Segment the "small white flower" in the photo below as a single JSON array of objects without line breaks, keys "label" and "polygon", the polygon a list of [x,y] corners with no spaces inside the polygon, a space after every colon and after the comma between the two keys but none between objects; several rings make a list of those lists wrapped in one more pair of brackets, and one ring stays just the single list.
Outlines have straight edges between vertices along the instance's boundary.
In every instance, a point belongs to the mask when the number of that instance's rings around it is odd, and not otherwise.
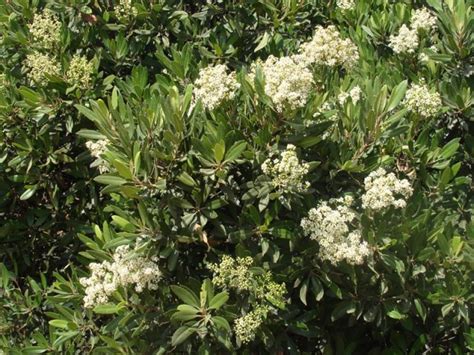
[{"label": "small white flower", "polygon": [[310,186],[309,182],[304,182],[304,176],[309,172],[309,164],[300,162],[296,153],[296,146],[289,144],[286,150],[281,152],[280,153],[278,158],[265,160],[261,167],[264,174],[272,178],[272,182],[275,188],[276,188],[281,192],[305,192]]},{"label": "small white flower", "polygon": [[265,92],[271,99],[275,105],[278,112],[282,112],[288,110],[292,111],[298,108],[303,107],[306,103],[314,83],[312,73],[303,65],[298,63],[291,57],[285,57],[277,58],[270,55],[265,62],[259,62],[253,65],[250,75],[251,80],[255,76],[256,66],[260,64],[265,80]]},{"label": "small white flower", "polygon": [[43,13],[38,13],[34,15],[33,22],[28,25],[29,31],[33,37],[34,43],[46,49],[51,49],[60,42],[61,28],[61,23],[58,18],[58,16],[48,9],[44,9]]},{"label": "small white flower", "polygon": [[390,36],[389,45],[395,53],[399,54],[402,53],[414,53],[418,47],[419,43],[417,32],[417,30],[410,29],[406,25],[402,25],[399,31],[398,35],[394,36],[395,35]]},{"label": "small white flower", "polygon": [[382,168],[380,168],[372,172],[364,179],[365,193],[362,197],[362,208],[375,211],[380,211],[388,208],[392,206],[396,208],[406,208],[406,200],[413,194],[413,189],[409,181],[405,179],[399,180],[394,173],[388,173]]},{"label": "small white flower", "polygon": [[422,83],[421,85],[416,84],[412,84],[410,88],[407,90],[403,104],[412,112],[416,113],[425,118],[436,116],[439,112],[442,106],[442,102],[440,94],[436,92],[431,92],[427,85]]},{"label": "small white flower", "polygon": [[339,94],[338,99],[340,105],[344,105],[348,98],[350,97],[353,104],[355,105],[360,100],[362,92],[359,86],[356,86],[353,88],[348,92],[343,92]]},{"label": "small white flower", "polygon": [[359,59],[359,53],[356,45],[349,39],[343,39],[335,26],[331,25],[325,28],[321,26],[316,27],[316,29],[313,38],[308,42],[302,44],[300,48],[300,53],[295,56],[295,60],[304,64],[305,65],[315,64],[316,65],[325,65],[330,67],[339,66],[343,66],[348,69],[354,66]]},{"label": "small white flower", "polygon": [[130,18],[136,17],[138,13],[137,9],[133,6],[132,1],[133,0],[119,0],[117,4],[115,5],[114,10],[116,17],[121,21],[125,21],[129,19]]},{"label": "small white flower", "polygon": [[103,304],[108,302],[111,295],[120,287],[127,287],[133,284],[136,292],[141,293],[144,289],[156,290],[158,287],[158,283],[162,276],[162,274],[156,263],[141,256],[130,257],[130,246],[118,246],[114,253],[112,262],[104,261],[101,263],[91,263],[89,267],[91,271],[91,276],[87,278],[80,278],[80,284],[85,287],[84,307],[91,308],[99,304]]},{"label": "small white flower", "polygon": [[44,86],[48,83],[48,79],[45,75],[52,75],[59,76],[61,71],[61,67],[59,62],[55,58],[48,55],[37,52],[28,55],[24,63],[25,69],[26,67],[28,71],[27,76],[31,81],[40,86]]},{"label": "small white flower", "polygon": [[225,101],[230,100],[235,96],[235,92],[240,86],[236,79],[235,71],[227,75],[227,66],[220,64],[219,65],[211,66],[204,68],[199,71],[199,76],[195,83],[194,95],[196,100],[201,100],[204,106],[210,110],[213,110]]},{"label": "small white flower", "polygon": [[91,77],[93,70],[93,63],[87,60],[87,58],[79,55],[74,55],[70,62],[69,67],[66,73],[66,79],[70,84],[74,84],[81,88],[85,88],[89,86],[91,81]]},{"label": "small white flower", "polygon": [[436,27],[436,18],[427,8],[423,7],[415,11],[411,18],[411,28],[416,31],[421,30],[430,31]]},{"label": "small white flower", "polygon": [[360,230],[353,226],[356,214],[349,208],[353,201],[351,197],[347,196],[346,197],[322,202],[317,207],[310,210],[307,217],[302,219],[301,226],[305,234],[312,239],[317,241],[319,245],[319,257],[323,260],[327,260],[333,264],[337,264],[344,260],[350,264],[362,264],[364,260],[370,253],[368,244],[362,240]]},{"label": "small white flower", "polygon": [[355,5],[355,0],[337,0],[337,7],[338,7],[343,10],[349,10],[354,9],[356,4]]}]

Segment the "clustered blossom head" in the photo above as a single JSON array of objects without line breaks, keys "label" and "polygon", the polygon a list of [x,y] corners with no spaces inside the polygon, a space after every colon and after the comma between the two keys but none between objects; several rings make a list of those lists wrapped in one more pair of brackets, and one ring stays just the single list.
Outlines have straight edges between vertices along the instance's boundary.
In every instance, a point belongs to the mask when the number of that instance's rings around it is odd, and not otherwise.
[{"label": "clustered blossom head", "polygon": [[225,101],[233,99],[237,90],[239,89],[240,85],[237,81],[235,72],[227,74],[227,67],[221,63],[217,65],[207,67],[200,70],[198,79],[194,82],[195,88],[194,93],[195,99],[200,100],[207,109],[212,110]]},{"label": "clustered blossom head", "polygon": [[[293,111],[304,106],[306,103],[314,83],[312,73],[303,64],[295,62],[293,58],[289,57],[285,57],[277,58],[271,55],[265,61],[260,64],[265,80],[265,92],[271,99],[274,104],[277,111],[282,112],[286,110]],[[254,67],[250,77],[255,76],[255,67]]]},{"label": "clustered blossom head", "polygon": [[34,15],[33,22],[28,25],[29,30],[35,42],[43,48],[48,49],[52,49],[60,41],[61,29],[61,23],[56,15],[52,11],[48,9],[44,9],[43,13],[38,13]]},{"label": "clustered blossom head", "polygon": [[252,271],[253,259],[250,257],[240,258],[242,257],[233,258],[228,255],[224,255],[219,264],[209,264],[208,267],[213,273],[213,277],[212,281],[214,285],[224,288],[237,290],[239,292],[247,292],[252,295],[254,300],[254,309],[245,315],[235,320],[234,327],[236,335],[242,343],[248,343],[254,339],[256,330],[258,329],[266,318],[269,311],[273,309],[272,305],[282,308],[284,307],[286,290],[285,285],[275,282],[270,271],[256,272]]},{"label": "clustered blossom head", "polygon": [[133,6],[132,1],[133,0],[119,0],[117,4],[114,7],[114,11],[116,16],[119,21],[125,21],[129,19],[130,18],[136,17],[138,13],[137,9]]},{"label": "clustered blossom head", "polygon": [[279,153],[279,157],[271,157],[265,160],[261,167],[264,174],[272,178],[273,186],[281,192],[298,192],[296,193],[305,192],[309,187],[311,183],[303,181],[305,176],[309,170],[309,164],[299,161],[296,151],[296,147],[292,144],[288,144],[286,150]]},{"label": "clustered blossom head", "polygon": [[395,53],[399,54],[400,53],[414,53],[418,47],[419,43],[418,37],[416,31],[408,28],[404,23],[399,30],[398,35],[391,35],[389,41],[389,45]]},{"label": "clustered blossom head", "polygon": [[228,255],[224,255],[219,264],[209,264],[208,267],[213,273],[213,277],[212,281],[214,285],[224,288],[234,289],[240,292],[244,291],[251,292],[258,300],[269,300],[272,304],[276,304],[282,307],[284,302],[284,297],[286,290],[284,284],[279,284],[273,281],[271,273],[267,270],[262,273],[256,274],[251,270],[254,260],[250,257],[237,257],[235,259]]},{"label": "clustered blossom head", "polygon": [[235,259],[228,255],[224,255],[221,260],[220,264],[209,264],[208,268],[214,273],[212,281],[216,286],[232,288],[242,291],[249,291],[252,287],[252,274],[249,270],[253,263],[253,259],[250,257],[238,257]]},{"label": "clustered blossom head", "polygon": [[317,208],[312,208],[309,212],[307,217],[302,219],[301,226],[305,234],[314,240],[318,241],[319,247],[319,256],[322,260],[326,260],[335,265],[344,260],[350,264],[362,264],[364,260],[370,253],[369,246],[362,238],[360,230],[352,226],[357,215],[350,209],[353,199],[349,196],[345,197],[321,202]]},{"label": "clustered blossom head", "polygon": [[258,306],[257,308],[241,317],[236,319],[234,325],[234,330],[237,337],[244,345],[250,342],[255,339],[256,332],[262,324],[266,318],[269,311],[269,308],[265,306]]},{"label": "clustered blossom head", "polygon": [[427,9],[425,7],[416,10],[412,16],[410,22],[410,27],[407,27],[405,24],[400,27],[398,35],[391,35],[389,41],[389,45],[395,53],[399,54],[402,53],[406,53],[410,54],[415,52],[419,45],[418,30],[424,30],[428,31],[436,27],[436,17]]},{"label": "clustered blossom head", "polygon": [[104,261],[101,263],[91,263],[89,267],[91,271],[91,276],[87,278],[80,278],[81,285],[85,287],[84,305],[88,308],[101,304],[107,303],[111,295],[120,287],[127,287],[133,284],[136,292],[140,293],[145,289],[156,290],[158,287],[158,283],[161,278],[162,274],[156,263],[157,259],[153,258],[150,260],[141,256],[130,256],[131,251],[129,246],[118,246],[114,253],[112,262]]},{"label": "clustered blossom head", "polygon": [[40,86],[44,86],[48,83],[48,79],[45,75],[60,75],[61,69],[59,62],[54,58],[49,56],[49,55],[38,52],[33,52],[35,53],[28,54],[24,63],[25,68],[28,70],[27,77],[33,82]]},{"label": "clustered blossom head", "polygon": [[337,7],[343,10],[350,10],[354,8],[356,4],[355,5],[355,0],[337,0]]},{"label": "clustered blossom head", "polygon": [[436,27],[436,18],[427,8],[423,7],[415,11],[411,18],[411,28],[416,31],[421,30],[430,31]]},{"label": "clustered blossom head", "polygon": [[99,139],[101,140],[93,141],[87,141],[85,144],[88,149],[89,149],[91,156],[97,159],[92,165],[93,166],[98,166],[99,170],[99,172],[103,173],[109,171],[109,166],[107,162],[101,159],[103,154],[106,152],[109,141],[106,139]]},{"label": "clustered blossom head", "polygon": [[89,87],[91,81],[91,77],[93,70],[93,62],[88,61],[86,57],[78,55],[74,55],[70,62],[69,67],[66,73],[66,80],[71,84],[83,88]]},{"label": "clustered blossom head", "polygon": [[325,28],[321,26],[316,27],[315,33],[312,39],[308,42],[302,44],[300,48],[300,54],[294,57],[300,62],[306,65],[314,64],[319,65],[325,65],[330,67],[339,66],[343,66],[347,68],[353,67],[359,59],[359,53],[356,45],[349,39],[343,39],[335,26],[331,25]]},{"label": "clustered blossom head", "polygon": [[375,211],[380,211],[392,206],[396,208],[406,208],[406,199],[410,198],[413,192],[413,189],[409,181],[405,179],[399,180],[394,173],[388,173],[382,168],[380,168],[372,172],[364,179],[365,193],[362,197],[362,208]]},{"label": "clustered blossom head", "polygon": [[344,105],[348,98],[350,97],[353,104],[355,105],[360,100],[362,92],[359,86],[355,86],[348,92],[343,92],[338,95],[338,100],[340,104],[340,105]]},{"label": "clustered blossom head", "polygon": [[106,139],[99,139],[101,140],[93,141],[88,141],[85,143],[86,147],[90,150],[90,154],[94,157],[96,158],[100,158],[105,151],[107,150],[107,146],[110,142]]},{"label": "clustered blossom head", "polygon": [[428,85],[421,83],[423,84],[412,84],[405,94],[405,98],[403,104],[412,112],[416,113],[425,118],[436,116],[439,112],[442,106],[442,102],[440,94],[437,92],[430,92]]}]

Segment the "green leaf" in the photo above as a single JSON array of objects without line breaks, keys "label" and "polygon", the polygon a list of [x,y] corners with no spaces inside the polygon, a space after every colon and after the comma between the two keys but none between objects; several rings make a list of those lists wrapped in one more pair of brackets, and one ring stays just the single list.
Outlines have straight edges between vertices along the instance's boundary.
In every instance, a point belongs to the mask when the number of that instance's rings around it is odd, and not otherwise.
[{"label": "green leaf", "polygon": [[195,329],[191,327],[185,326],[181,326],[183,327],[178,328],[174,333],[171,340],[172,346],[177,346],[182,343],[190,336],[195,332]]},{"label": "green leaf", "polygon": [[127,183],[127,180],[124,179],[120,177],[113,175],[100,175],[96,177],[95,176],[94,180],[99,183],[107,185],[119,186]]},{"label": "green leaf", "polygon": [[214,158],[217,163],[219,163],[223,160],[225,152],[225,143],[221,141],[221,142],[215,144],[214,149],[213,147],[214,154]]},{"label": "green leaf", "polygon": [[68,329],[69,329],[68,325],[69,321],[65,320],[55,319],[54,320],[50,320],[49,323],[52,326],[57,328]]},{"label": "green leaf", "polygon": [[187,304],[199,308],[200,305],[198,297],[188,288],[183,286],[172,285],[170,287],[174,294],[180,299]]},{"label": "green leaf", "polygon": [[442,149],[439,155],[444,160],[448,159],[454,155],[457,151],[459,147],[459,144],[460,138],[455,138],[446,144]]},{"label": "green leaf", "polygon": [[340,303],[336,307],[331,314],[331,320],[334,321],[342,317],[347,314],[355,312],[356,308],[354,303],[350,301],[344,301]]},{"label": "green leaf", "polygon": [[246,149],[247,143],[243,141],[238,141],[240,142],[235,142],[227,152],[225,156],[226,161],[232,161],[240,157],[240,156],[245,149]]},{"label": "green leaf", "polygon": [[222,292],[216,295],[215,295],[209,303],[209,309],[218,309],[223,305],[226,303],[229,298],[229,296],[227,292]]},{"label": "green leaf", "polygon": [[37,190],[37,185],[35,185],[31,187],[24,191],[22,195],[20,196],[20,200],[27,200],[33,196]]},{"label": "green leaf", "polygon": [[87,139],[98,140],[107,138],[106,137],[106,136],[97,131],[86,129],[82,129],[78,131],[77,134],[78,135]]},{"label": "green leaf", "polygon": [[388,312],[387,315],[388,316],[391,318],[399,320],[407,318],[406,317],[406,315],[402,314],[397,310],[392,310]]},{"label": "green leaf", "polygon": [[102,304],[94,307],[93,312],[99,314],[115,314],[119,312],[120,310],[124,308],[124,306],[123,305],[107,304]]},{"label": "green leaf", "polygon": [[404,96],[407,88],[408,83],[407,79],[399,84],[394,88],[392,92],[386,108],[386,111],[390,111],[393,109],[400,103]]},{"label": "green leaf", "polygon": [[262,49],[267,45],[270,38],[269,33],[267,32],[265,32],[261,39],[259,43],[254,50],[254,52],[256,52]]},{"label": "green leaf", "polygon": [[178,176],[178,180],[184,184],[188,186],[193,187],[197,185],[196,181],[186,172],[184,171]]}]

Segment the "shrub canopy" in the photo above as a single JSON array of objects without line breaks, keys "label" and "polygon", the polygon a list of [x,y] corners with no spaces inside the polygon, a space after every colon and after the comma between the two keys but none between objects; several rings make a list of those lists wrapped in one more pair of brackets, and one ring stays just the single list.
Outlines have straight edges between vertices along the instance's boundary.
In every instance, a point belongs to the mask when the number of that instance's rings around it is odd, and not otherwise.
[{"label": "shrub canopy", "polygon": [[323,1],[271,0],[247,1],[95,0],[14,0],[0,2],[0,349],[9,354],[50,353],[75,354],[249,353],[400,354],[439,353],[464,354],[474,350],[474,332],[470,320],[473,298],[474,197],[472,179],[474,148],[472,80],[473,21],[472,4],[467,0],[429,1],[351,0]]}]

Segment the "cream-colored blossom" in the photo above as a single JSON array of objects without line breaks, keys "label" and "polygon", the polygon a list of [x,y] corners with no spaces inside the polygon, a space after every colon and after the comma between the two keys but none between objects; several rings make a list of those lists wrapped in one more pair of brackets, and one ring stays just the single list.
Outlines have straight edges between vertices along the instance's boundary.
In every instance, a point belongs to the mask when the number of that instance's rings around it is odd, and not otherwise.
[{"label": "cream-colored blossom", "polygon": [[422,8],[415,10],[411,18],[410,27],[416,31],[421,30],[430,31],[436,27],[436,17],[426,7],[422,7]]},{"label": "cream-colored blossom", "polygon": [[297,63],[290,57],[285,57],[277,58],[271,55],[261,65],[262,70],[265,80],[265,92],[271,99],[274,104],[277,111],[282,112],[286,110],[292,111],[302,107],[306,104],[310,93],[314,83],[312,73],[304,65]]},{"label": "cream-colored blossom", "polygon": [[344,105],[348,98],[351,98],[352,103],[355,104],[360,100],[362,92],[359,86],[355,86],[348,92],[343,92],[338,95],[338,100],[340,104],[340,105]]},{"label": "cream-colored blossom", "polygon": [[97,158],[91,165],[91,167],[98,167],[100,173],[104,173],[110,171],[110,166],[108,162],[102,159],[102,155],[106,152],[109,141],[106,139],[102,139],[95,141],[87,141],[85,144],[89,150],[92,157]]},{"label": "cream-colored blossom", "polygon": [[54,75],[59,76],[61,71],[61,67],[59,62],[55,58],[48,55],[37,52],[33,52],[35,53],[28,54],[26,59],[24,62],[24,66],[28,71],[27,76],[31,81],[40,86],[45,86],[48,82],[46,75]]},{"label": "cream-colored blossom", "polygon": [[235,72],[227,73],[227,67],[221,63],[217,65],[207,67],[200,70],[198,79],[194,83],[195,88],[194,91],[195,100],[201,100],[204,106],[210,110],[214,109],[224,102],[233,99],[240,85],[237,81]]},{"label": "cream-colored blossom", "polygon": [[60,42],[61,30],[61,23],[59,20],[58,16],[48,9],[44,9],[42,13],[35,13],[32,23],[28,25],[29,31],[34,39],[34,44],[46,49],[51,49],[55,46]]},{"label": "cream-colored blossom", "polygon": [[129,246],[118,246],[114,253],[112,262],[104,261],[101,263],[91,263],[89,266],[91,273],[90,277],[80,279],[81,285],[85,287],[85,292],[84,303],[85,307],[90,308],[99,304],[103,304],[108,302],[111,295],[120,287],[127,287],[133,285],[136,292],[140,293],[145,289],[156,290],[158,287],[158,283],[162,276],[162,274],[156,263],[156,258],[150,260],[142,256],[130,255],[131,251]]},{"label": "cream-colored blossom", "polygon": [[362,208],[375,211],[380,211],[388,208],[392,206],[395,208],[406,208],[406,200],[412,196],[413,189],[409,181],[405,179],[401,180],[396,177],[394,173],[388,173],[382,168],[380,168],[372,172],[364,180],[365,193],[362,197]]},{"label": "cream-colored blossom", "polygon": [[343,10],[349,10],[354,9],[356,5],[355,0],[337,0],[337,7]]},{"label": "cream-colored blossom", "polygon": [[286,150],[279,153],[279,156],[274,156],[265,160],[261,167],[264,174],[272,178],[272,182],[275,188],[282,192],[305,192],[310,186],[309,182],[305,182],[304,179],[309,170],[309,164],[299,161],[296,151],[296,147],[292,144],[288,144]]},{"label": "cream-colored blossom", "polygon": [[86,88],[90,85],[91,81],[91,77],[93,72],[93,64],[90,60],[89,62],[86,57],[78,55],[74,55],[71,60],[69,67],[66,73],[66,79],[71,85],[75,85],[82,88]]},{"label": "cream-colored blossom", "polygon": [[389,41],[389,45],[395,53],[399,54],[402,53],[406,53],[410,54],[415,52],[418,47],[419,43],[417,32],[417,30],[410,29],[406,25],[402,25],[397,35],[391,35]]},{"label": "cream-colored blossom", "polygon": [[353,67],[359,61],[359,53],[356,45],[349,39],[343,39],[335,26],[331,25],[325,28],[321,26],[316,27],[316,29],[313,38],[308,42],[302,44],[299,51],[299,54],[295,56],[296,60],[306,65],[314,64],[319,65],[324,65],[332,67],[337,66],[343,66],[347,68]]},{"label": "cream-colored blossom", "polygon": [[286,290],[285,285],[276,283],[273,279],[271,272],[267,270],[261,273],[255,273],[252,271],[253,261],[252,257],[241,257],[233,258],[228,255],[224,255],[219,264],[209,264],[208,269],[212,271],[213,275],[212,282],[216,286],[228,289],[233,289],[241,292],[245,291],[251,293],[260,302],[267,300],[279,307],[283,307]]},{"label": "cream-colored blossom", "polygon": [[252,275],[250,271],[250,268],[253,263],[253,259],[250,257],[243,258],[239,257],[235,259],[228,255],[224,255],[219,264],[209,264],[208,267],[214,274],[212,281],[216,286],[234,288],[241,291],[249,291],[252,287]]},{"label": "cream-colored blossom", "polygon": [[117,18],[121,21],[125,21],[131,18],[136,17],[138,13],[137,9],[133,6],[132,1],[133,0],[119,0],[115,6],[114,4],[114,11]]},{"label": "cream-colored blossom", "polygon": [[412,84],[411,87],[407,90],[403,104],[412,112],[416,113],[425,118],[436,116],[439,112],[442,106],[442,102],[440,94],[438,92],[430,91],[429,87],[425,84],[421,83],[422,84]]},{"label": "cream-colored blossom", "polygon": [[248,343],[255,339],[256,333],[258,329],[262,324],[266,318],[270,308],[263,306],[259,306],[254,310],[235,320],[234,325],[234,331],[238,339],[244,344]]},{"label": "cream-colored blossom", "polygon": [[319,204],[317,208],[312,208],[309,212],[307,217],[302,219],[301,226],[305,234],[312,239],[317,241],[319,245],[319,256],[322,260],[326,260],[335,265],[344,260],[350,264],[362,264],[364,260],[370,253],[368,244],[362,239],[360,230],[354,224],[357,215],[349,208],[352,203],[352,198],[340,198],[328,201],[324,201]]}]

